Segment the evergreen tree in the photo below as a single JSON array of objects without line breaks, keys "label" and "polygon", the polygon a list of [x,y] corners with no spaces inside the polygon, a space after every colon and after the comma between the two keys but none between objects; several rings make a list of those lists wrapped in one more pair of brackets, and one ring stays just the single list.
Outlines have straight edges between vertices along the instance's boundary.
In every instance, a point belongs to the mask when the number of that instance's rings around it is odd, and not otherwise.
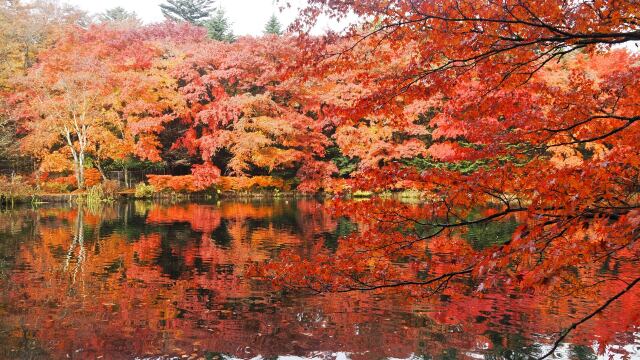
[{"label": "evergreen tree", "polygon": [[265,27],[264,33],[266,34],[281,35],[283,34],[282,27],[281,23],[275,15],[272,15]]},{"label": "evergreen tree", "polygon": [[209,18],[215,0],[167,0],[167,3],[160,5],[163,15],[170,20],[179,21],[186,21],[196,25],[202,25],[205,19]]},{"label": "evergreen tree", "polygon": [[129,12],[121,7],[114,7],[116,8],[109,9],[102,13],[98,17],[101,22],[116,23],[124,23],[133,25],[137,25],[141,24],[141,20],[140,20],[135,12]]},{"label": "evergreen tree", "polygon": [[218,9],[215,15],[213,16],[204,23],[205,27],[208,29],[208,33],[210,38],[215,40],[227,42],[231,42],[235,41],[235,37],[231,29],[231,24],[225,14],[224,9]]}]

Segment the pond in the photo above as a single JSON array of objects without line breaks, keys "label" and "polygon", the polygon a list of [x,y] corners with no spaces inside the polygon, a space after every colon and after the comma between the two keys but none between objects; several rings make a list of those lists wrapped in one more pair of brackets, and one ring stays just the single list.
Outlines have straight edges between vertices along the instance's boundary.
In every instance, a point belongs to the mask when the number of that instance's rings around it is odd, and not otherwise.
[{"label": "pond", "polygon": [[[92,209],[62,204],[0,212],[0,358],[60,358],[85,359],[180,358],[207,359],[256,358],[374,359],[389,358],[479,359],[527,359],[547,350],[563,324],[570,324],[581,308],[594,308],[593,297],[572,297],[569,301],[543,300],[537,295],[515,293],[461,294],[457,297],[438,296],[422,301],[409,300],[400,293],[355,292],[344,294],[309,295],[275,289],[270,282],[247,276],[247,270],[277,256],[284,249],[293,249],[300,254],[312,253],[317,247],[338,247],[342,237],[358,227],[347,219],[333,217],[325,205],[315,200],[277,200],[269,201],[227,201],[211,203],[124,202]],[[627,309],[637,308],[637,293],[611,305],[606,317],[598,317],[583,326],[582,332],[560,347],[556,358],[584,359],[607,358],[640,358],[640,320]],[[474,245],[506,236],[515,225],[507,221],[502,228],[474,229],[467,237]],[[598,275],[607,278],[607,270]]]}]

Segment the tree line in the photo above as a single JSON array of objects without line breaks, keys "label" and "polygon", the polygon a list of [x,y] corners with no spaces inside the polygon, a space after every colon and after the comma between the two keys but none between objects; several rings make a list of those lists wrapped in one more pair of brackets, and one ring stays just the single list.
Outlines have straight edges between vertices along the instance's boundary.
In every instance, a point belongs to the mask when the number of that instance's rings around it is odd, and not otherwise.
[{"label": "tree line", "polygon": [[[178,64],[179,56],[192,56],[188,53],[195,45],[217,46],[215,52],[221,52],[226,45],[236,42],[229,20],[221,8],[215,9],[212,1],[170,1],[160,6],[167,20],[164,24],[144,25],[135,13],[117,7],[92,17],[76,8],[43,1],[37,2],[3,1],[0,8],[3,23],[2,34],[3,39],[1,80],[2,94],[2,116],[0,120],[2,163],[33,170],[35,176],[28,181],[56,192],[87,187],[107,179],[106,172],[115,170],[127,172],[132,169],[174,174],[187,172],[196,161],[193,154],[165,149],[169,154],[168,161],[147,161],[160,159],[153,155],[136,156],[133,144],[143,144],[149,135],[134,134],[130,124],[133,114],[123,112],[134,98],[124,98],[143,95],[141,86],[147,86],[144,91],[155,92],[162,88],[166,97],[140,100],[155,108],[153,114],[148,107],[140,110],[145,119],[158,116],[159,112],[174,112],[174,121],[178,118],[179,101],[170,104],[162,101],[179,95],[178,78],[169,79],[171,70],[187,64]],[[265,26],[264,38],[283,36],[282,26],[274,14]],[[167,132],[167,141],[175,142],[183,128]],[[129,77],[135,75],[141,82],[135,91]],[[136,62],[145,56],[145,64]],[[166,66],[161,70],[156,66]]]}]

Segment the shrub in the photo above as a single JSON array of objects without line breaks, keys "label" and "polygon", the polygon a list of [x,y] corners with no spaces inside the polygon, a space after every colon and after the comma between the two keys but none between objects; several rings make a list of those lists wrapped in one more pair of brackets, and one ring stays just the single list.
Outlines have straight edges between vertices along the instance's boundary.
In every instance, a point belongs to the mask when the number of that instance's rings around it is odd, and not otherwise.
[{"label": "shrub", "polygon": [[155,191],[155,190],[154,186],[145,184],[146,183],[140,183],[136,185],[135,190],[135,198],[139,199],[150,198],[154,195]]},{"label": "shrub", "polygon": [[101,202],[105,199],[105,195],[102,186],[98,185],[96,185],[89,188],[88,189],[86,193],[86,198],[89,203],[97,203]]},{"label": "shrub", "polygon": [[255,189],[277,189],[285,191],[290,190],[291,185],[283,179],[269,176],[255,176],[253,177],[221,177],[219,183],[220,188],[225,191],[243,191]]},{"label": "shrub", "polygon": [[12,201],[22,199],[28,197],[34,193],[34,189],[20,176],[13,176],[11,177],[0,177],[0,198],[1,198],[7,201]]},{"label": "shrub", "polygon": [[421,198],[424,196],[424,193],[418,190],[412,189],[409,189],[405,190],[400,193],[400,197],[405,199],[414,198],[414,199]]},{"label": "shrub", "polygon": [[120,185],[119,181],[115,180],[105,180],[101,185],[102,188],[105,196],[106,196],[113,199],[117,198],[118,194],[118,192],[120,189]]},{"label": "shrub", "polygon": [[85,184],[84,184],[86,188],[90,188],[99,184],[101,183],[102,177],[100,173],[97,169],[93,168],[86,168],[84,171],[84,176]]},{"label": "shrub", "polygon": [[118,197],[119,183],[117,180],[107,180],[100,184],[89,187],[86,193],[86,198],[87,202],[92,203],[97,203],[111,201],[115,200]]},{"label": "shrub", "polygon": [[166,190],[178,192],[197,192],[203,190],[203,188],[199,187],[195,184],[195,179],[193,175],[178,176],[162,175],[148,175],[148,181],[156,190],[161,191],[166,191]]},{"label": "shrub", "polygon": [[373,192],[369,191],[358,190],[354,192],[353,192],[352,196],[356,198],[369,198],[373,196],[374,194]]},{"label": "shrub", "polygon": [[70,192],[73,188],[72,186],[66,183],[52,181],[50,182],[46,182],[41,185],[41,188],[43,192],[48,193],[55,193],[53,194],[65,193]]},{"label": "shrub", "polygon": [[[45,191],[58,193],[63,192],[68,192],[77,188],[77,180],[74,174],[71,175],[58,177],[52,179],[47,176],[46,181],[42,186]],[[89,189],[101,183],[102,177],[97,169],[93,168],[86,168],[84,174],[85,178],[84,184],[87,189]]]},{"label": "shrub", "polygon": [[73,175],[68,175],[70,176],[65,176],[52,179],[48,182],[57,184],[66,185],[70,188],[72,189],[77,187],[77,181],[75,176]]}]

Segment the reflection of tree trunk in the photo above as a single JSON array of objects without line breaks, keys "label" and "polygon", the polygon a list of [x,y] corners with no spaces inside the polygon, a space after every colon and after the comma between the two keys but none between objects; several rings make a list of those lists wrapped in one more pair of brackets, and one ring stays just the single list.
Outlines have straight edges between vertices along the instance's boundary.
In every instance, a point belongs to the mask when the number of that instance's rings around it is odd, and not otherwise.
[{"label": "reflection of tree trunk", "polygon": [[79,270],[82,270],[83,265],[86,255],[86,251],[84,245],[84,208],[80,205],[78,209],[72,242],[67,253],[66,259],[65,261],[64,270],[67,271],[69,267],[72,258],[75,252],[76,246],[78,249],[78,253],[72,279],[75,284],[77,274]]},{"label": "reflection of tree trunk", "polygon": [[123,216],[124,222],[124,228],[126,232],[128,229],[128,221],[131,204],[130,202],[126,202],[125,204],[124,211],[124,218]]},{"label": "reflection of tree trunk", "polygon": [[103,218],[104,212],[102,211],[97,212],[98,216],[97,222],[95,226],[95,241],[96,251],[100,251],[98,249],[101,245],[100,241],[101,239],[101,229],[103,221]]}]

